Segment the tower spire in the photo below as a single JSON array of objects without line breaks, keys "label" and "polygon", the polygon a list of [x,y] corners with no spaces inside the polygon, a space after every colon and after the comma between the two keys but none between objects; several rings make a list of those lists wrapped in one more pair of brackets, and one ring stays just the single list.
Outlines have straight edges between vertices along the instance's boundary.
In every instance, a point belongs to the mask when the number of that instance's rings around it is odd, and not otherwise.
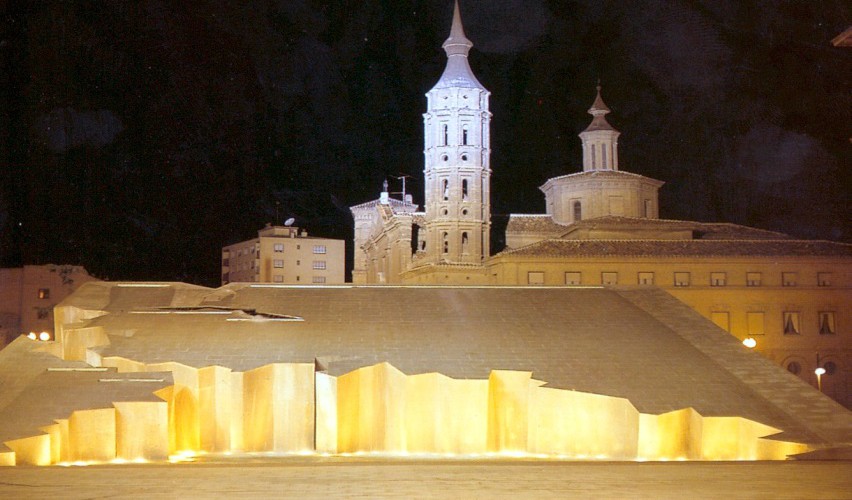
[{"label": "tower spire", "polygon": [[465,35],[461,19],[458,1],[455,1],[453,19],[449,36],[442,46],[447,55],[447,64],[441,77],[433,88],[474,88],[486,90],[473,74],[468,62],[468,54],[473,45],[471,41]]},{"label": "tower spire", "polygon": [[446,52],[448,57],[459,55],[467,57],[469,51],[473,44],[465,35],[460,15],[460,11],[458,1],[456,0],[454,6],[454,12],[450,35],[442,46]]},{"label": "tower spire", "polygon": [[[611,129],[613,128],[608,124],[603,116],[611,112],[610,108],[605,104],[601,96],[601,87],[599,79],[596,87],[597,93],[596,97],[591,107],[589,108],[588,113],[592,115],[597,118],[598,117],[602,117],[602,123],[607,125],[606,126]],[[594,126],[594,119],[593,124]]]},{"label": "tower spire", "polygon": [[607,122],[605,115],[611,112],[610,108],[605,104],[601,96],[601,85],[598,79],[596,98],[587,112],[594,117],[590,124],[580,135],[583,146],[583,165],[584,171],[597,170],[618,170],[618,163],[617,140],[620,133]]}]

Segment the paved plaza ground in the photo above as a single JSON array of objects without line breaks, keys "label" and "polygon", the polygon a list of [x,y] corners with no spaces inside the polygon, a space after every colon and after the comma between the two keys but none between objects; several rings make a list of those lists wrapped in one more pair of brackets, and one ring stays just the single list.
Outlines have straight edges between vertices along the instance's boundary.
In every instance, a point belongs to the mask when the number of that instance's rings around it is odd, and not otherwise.
[{"label": "paved plaza ground", "polygon": [[852,499],[852,461],[816,462],[576,462],[529,460],[394,460],[369,458],[313,457],[261,458],[242,457],[231,459],[208,459],[200,462],[163,465],[108,465],[81,467],[0,467],[0,498],[16,499],[35,498],[89,499],[100,498],[392,498],[532,498],[699,499],[703,498],[742,499]]}]

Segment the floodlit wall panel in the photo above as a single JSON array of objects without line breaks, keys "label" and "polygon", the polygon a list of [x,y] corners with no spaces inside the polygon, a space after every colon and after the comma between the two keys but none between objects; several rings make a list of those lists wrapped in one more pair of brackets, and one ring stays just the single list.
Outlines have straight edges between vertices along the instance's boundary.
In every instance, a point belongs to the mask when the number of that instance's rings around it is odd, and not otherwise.
[{"label": "floodlit wall panel", "polygon": [[117,458],[128,460],[163,460],[169,457],[168,406],[167,402],[114,402],[116,413],[116,432],[115,453]]},{"label": "floodlit wall panel", "polygon": [[62,432],[60,423],[49,425],[39,429],[49,435],[50,439],[50,463],[55,464],[61,462],[61,454]]},{"label": "floodlit wall panel", "polygon": [[510,371],[494,370],[489,377],[488,420],[488,452],[526,452],[528,445],[529,392],[531,377],[531,372]]},{"label": "floodlit wall panel", "polygon": [[292,364],[274,364],[274,411],[275,418],[274,447],[272,451],[283,452],[298,452],[314,450],[314,363],[309,363]]},{"label": "floodlit wall panel", "polygon": [[231,398],[231,369],[216,366],[198,369],[199,387],[200,441],[202,451],[226,451],[230,449],[232,403]]},{"label": "floodlit wall panel", "polygon": [[657,458],[668,459],[685,459],[692,460],[701,458],[702,430],[702,417],[691,407],[662,414],[657,417],[658,431],[658,441],[659,445]]},{"label": "floodlit wall panel", "polygon": [[92,327],[78,328],[68,328],[63,330],[62,335],[63,356],[65,360],[70,360],[87,361],[88,357],[88,349],[95,346],[109,345],[109,341],[103,327],[97,326]]},{"label": "floodlit wall panel", "polygon": [[230,451],[241,451],[245,450],[244,437],[244,383],[243,372],[231,372],[230,376],[231,378],[230,408],[231,412],[230,421]]},{"label": "floodlit wall panel", "polygon": [[401,372],[387,363],[382,363],[356,370],[338,378],[338,448],[340,452],[370,451],[401,452],[406,450],[405,435],[406,430],[404,409],[405,403],[406,376]]},{"label": "floodlit wall panel", "polygon": [[571,457],[586,457],[619,459],[634,458],[637,454],[639,438],[639,412],[625,399],[571,391],[539,387],[532,389],[530,404],[530,422],[529,433],[530,451],[534,453],[565,455]]},{"label": "floodlit wall panel", "polygon": [[243,398],[244,446],[246,451],[270,451],[274,449],[273,428],[274,411],[272,398],[274,369],[272,365],[268,365],[245,372],[243,376],[244,387]]},{"label": "floodlit wall panel", "polygon": [[[5,442],[4,444],[14,452],[14,458],[18,464],[37,465],[51,465],[51,449],[50,436],[46,434],[36,436],[28,437]],[[15,465],[14,461],[11,465]]]},{"label": "floodlit wall panel", "polygon": [[301,364],[278,364],[268,365],[246,372],[243,377],[244,387],[243,411],[244,444],[246,451],[265,451],[288,452],[312,450],[314,445],[314,407],[313,364],[303,363]]},{"label": "floodlit wall panel", "polygon": [[337,378],[318,371],[315,375],[315,407],[316,411],[315,424],[315,450],[320,453],[338,453],[338,437]]},{"label": "floodlit wall panel", "polygon": [[69,421],[69,458],[72,462],[83,461],[107,462],[116,458],[116,412],[114,408],[75,411],[71,415]]}]

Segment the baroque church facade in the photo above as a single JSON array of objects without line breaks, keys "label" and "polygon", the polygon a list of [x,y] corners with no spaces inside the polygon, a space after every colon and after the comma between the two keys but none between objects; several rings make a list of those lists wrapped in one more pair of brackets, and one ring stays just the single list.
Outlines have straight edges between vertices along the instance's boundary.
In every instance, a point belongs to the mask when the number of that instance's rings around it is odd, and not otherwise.
[{"label": "baroque church facade", "polygon": [[589,111],[591,123],[581,134],[583,171],[550,178],[540,187],[545,199],[545,214],[510,214],[505,236],[506,248],[492,256],[490,247],[490,128],[489,93],[473,74],[467,59],[472,43],[466,38],[456,5],[450,35],[443,45],[448,60],[441,78],[428,93],[424,125],[424,211],[408,196],[403,201],[392,198],[385,187],[379,199],[351,207],[355,225],[353,284],[540,286],[587,286],[652,285],[663,289],[765,356],[852,408],[851,352],[847,337],[849,318],[845,315],[852,300],[852,245],[820,240],[800,240],[785,234],[737,225],[660,219],[658,192],[664,182],[619,169],[618,144],[619,132],[605,119],[610,110],[603,100],[600,85]]}]

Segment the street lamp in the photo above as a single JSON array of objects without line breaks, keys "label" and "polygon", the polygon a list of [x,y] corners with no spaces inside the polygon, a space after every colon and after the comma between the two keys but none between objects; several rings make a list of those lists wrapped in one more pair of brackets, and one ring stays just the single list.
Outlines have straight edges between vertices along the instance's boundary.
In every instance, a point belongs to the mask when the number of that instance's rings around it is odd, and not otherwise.
[{"label": "street lamp", "polygon": [[756,346],[756,341],[753,337],[749,337],[745,339],[742,341],[743,345],[750,349],[755,348]]},{"label": "street lamp", "polygon": [[815,373],[817,377],[819,391],[821,392],[821,376],[825,374],[826,370],[822,367],[818,367],[815,369]]}]

